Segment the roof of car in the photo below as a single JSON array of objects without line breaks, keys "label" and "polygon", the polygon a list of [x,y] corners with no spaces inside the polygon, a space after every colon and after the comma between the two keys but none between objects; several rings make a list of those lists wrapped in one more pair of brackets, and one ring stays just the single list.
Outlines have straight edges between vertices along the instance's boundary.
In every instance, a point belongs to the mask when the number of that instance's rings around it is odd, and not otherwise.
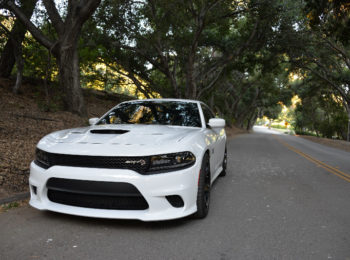
[{"label": "roof of car", "polygon": [[152,101],[175,101],[184,102],[193,103],[197,103],[201,102],[197,100],[183,99],[167,98],[156,98],[152,99],[142,99],[126,101],[124,102],[143,102],[147,101],[145,102]]}]

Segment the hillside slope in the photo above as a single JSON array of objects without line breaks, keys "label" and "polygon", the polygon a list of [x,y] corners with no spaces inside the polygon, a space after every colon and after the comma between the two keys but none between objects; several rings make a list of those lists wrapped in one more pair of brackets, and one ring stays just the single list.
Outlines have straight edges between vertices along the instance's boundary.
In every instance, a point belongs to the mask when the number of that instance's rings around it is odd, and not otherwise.
[{"label": "hillside slope", "polygon": [[[44,95],[37,87],[30,84],[24,84],[22,90],[26,94],[16,95],[12,94],[11,89],[13,82],[6,79],[0,79],[0,198],[11,194],[28,190],[29,165],[34,157],[35,147],[37,143],[44,135],[57,130],[87,125],[87,118],[82,118],[72,113],[63,111],[51,112],[45,112],[40,109],[41,105],[44,101]],[[89,117],[97,117],[101,116],[112,107],[127,97],[112,96],[115,98],[107,98],[103,93],[97,94],[91,94],[91,90],[85,97]]]}]

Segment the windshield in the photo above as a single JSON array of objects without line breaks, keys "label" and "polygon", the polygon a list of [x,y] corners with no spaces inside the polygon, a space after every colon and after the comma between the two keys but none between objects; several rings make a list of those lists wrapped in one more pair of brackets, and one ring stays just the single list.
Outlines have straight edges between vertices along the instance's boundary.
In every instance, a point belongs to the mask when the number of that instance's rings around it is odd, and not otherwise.
[{"label": "windshield", "polygon": [[196,103],[173,101],[145,101],[143,102],[137,102],[123,103],[119,105],[101,120],[98,124],[145,124],[168,125],[201,127],[200,117],[198,107]]}]

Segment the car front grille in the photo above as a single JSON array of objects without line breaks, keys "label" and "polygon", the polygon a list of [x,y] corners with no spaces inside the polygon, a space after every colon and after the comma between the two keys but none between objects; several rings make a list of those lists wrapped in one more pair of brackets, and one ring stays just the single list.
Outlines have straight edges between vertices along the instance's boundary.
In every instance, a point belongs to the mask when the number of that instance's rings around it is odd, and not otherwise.
[{"label": "car front grille", "polygon": [[119,182],[112,182],[92,181],[56,178],[50,178],[47,183],[47,188],[48,190],[47,195],[50,201],[61,204],[87,208],[103,209],[116,210],[146,210],[149,206],[147,202],[137,188],[131,184]]},{"label": "car front grille", "polygon": [[145,174],[149,168],[150,164],[150,157],[133,157],[99,156],[70,155],[68,154],[59,154],[46,152],[38,149],[36,151],[36,158],[35,163],[41,167],[47,169],[53,166],[57,165],[64,166],[81,167],[98,168],[121,169],[130,169],[142,174]]}]

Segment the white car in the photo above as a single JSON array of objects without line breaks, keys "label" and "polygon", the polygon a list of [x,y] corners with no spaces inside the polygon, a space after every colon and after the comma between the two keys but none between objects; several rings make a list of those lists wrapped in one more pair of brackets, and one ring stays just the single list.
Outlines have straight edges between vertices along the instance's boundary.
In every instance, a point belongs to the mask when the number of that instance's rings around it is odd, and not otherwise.
[{"label": "white car", "polygon": [[227,163],[225,121],[215,117],[212,111],[201,101],[174,99],[149,99],[123,102],[112,109],[99,119],[93,118],[89,120],[91,126],[54,132],[41,139],[37,146],[35,160],[31,163],[29,183],[31,196],[30,205],[40,210],[46,210],[75,215],[93,217],[127,219],[136,219],[147,221],[175,219],[193,214],[199,218],[203,218],[208,214],[211,183],[220,175],[225,176]]}]

